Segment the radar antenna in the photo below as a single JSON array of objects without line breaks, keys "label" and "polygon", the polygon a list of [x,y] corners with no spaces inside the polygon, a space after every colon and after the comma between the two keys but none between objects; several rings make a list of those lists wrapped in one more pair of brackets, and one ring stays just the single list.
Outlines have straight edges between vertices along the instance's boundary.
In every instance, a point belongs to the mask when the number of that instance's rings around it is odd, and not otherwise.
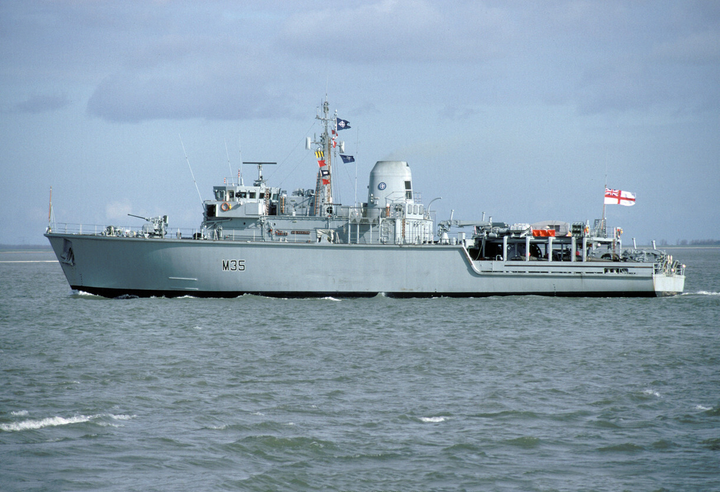
[{"label": "radar antenna", "polygon": [[258,169],[258,179],[254,182],[254,186],[260,186],[264,184],[264,179],[262,173],[262,165],[276,165],[278,162],[269,162],[249,161],[245,161],[241,163],[244,165],[257,165]]}]

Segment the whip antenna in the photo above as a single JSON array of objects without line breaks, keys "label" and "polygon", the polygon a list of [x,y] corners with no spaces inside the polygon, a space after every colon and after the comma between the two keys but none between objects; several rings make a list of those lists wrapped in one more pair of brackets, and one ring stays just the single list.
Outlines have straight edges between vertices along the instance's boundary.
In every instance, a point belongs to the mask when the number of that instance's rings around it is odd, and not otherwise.
[{"label": "whip antenna", "polygon": [[227,145],[227,141],[225,140],[226,153],[228,162],[228,165],[230,173],[230,179],[232,179],[233,173],[232,174],[232,169],[230,159]]},{"label": "whip antenna", "polygon": [[242,171],[242,155],[241,142],[239,137],[239,147],[240,163],[241,163],[239,171],[240,185],[244,187],[244,181]]},{"label": "whip antenna", "polygon": [[201,208],[203,205],[203,200],[201,195],[190,164],[189,161],[181,136],[179,134],[179,136],[184,154],[191,173],[192,178],[199,196],[201,203]]}]

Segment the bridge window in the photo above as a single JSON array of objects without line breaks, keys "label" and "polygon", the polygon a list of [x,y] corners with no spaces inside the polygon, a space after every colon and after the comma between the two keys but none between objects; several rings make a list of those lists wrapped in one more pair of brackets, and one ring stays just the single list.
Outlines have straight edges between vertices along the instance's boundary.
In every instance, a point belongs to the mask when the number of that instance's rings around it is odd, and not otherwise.
[{"label": "bridge window", "polygon": [[411,182],[411,181],[407,180],[409,181],[405,181],[406,197],[406,199],[412,199]]}]

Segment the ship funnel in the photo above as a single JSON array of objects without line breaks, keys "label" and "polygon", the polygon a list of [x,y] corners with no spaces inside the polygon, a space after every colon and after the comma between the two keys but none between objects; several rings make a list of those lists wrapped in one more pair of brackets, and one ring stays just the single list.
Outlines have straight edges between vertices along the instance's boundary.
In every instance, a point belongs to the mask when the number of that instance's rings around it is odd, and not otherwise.
[{"label": "ship funnel", "polygon": [[[379,211],[394,203],[413,203],[412,180],[410,168],[407,162],[401,161],[378,161],[370,173],[368,197],[368,207],[371,211],[375,209]],[[375,215],[372,211],[370,215]]]}]

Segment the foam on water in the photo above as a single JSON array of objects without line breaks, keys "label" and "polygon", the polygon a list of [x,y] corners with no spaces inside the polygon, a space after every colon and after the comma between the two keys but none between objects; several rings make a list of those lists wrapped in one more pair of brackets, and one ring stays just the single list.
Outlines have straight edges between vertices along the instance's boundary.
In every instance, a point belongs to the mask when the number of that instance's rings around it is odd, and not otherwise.
[{"label": "foam on water", "polygon": [[75,295],[85,297],[101,297],[94,294],[81,290],[74,290],[73,293]]},{"label": "foam on water", "polygon": [[[10,432],[42,429],[49,427],[54,427],[96,421],[108,418],[115,420],[129,420],[135,416],[106,414],[99,414],[89,416],[81,415],[77,415],[67,418],[58,416],[46,418],[38,420],[28,420],[12,423],[0,424],[0,430]],[[27,411],[18,412],[18,416],[27,416]],[[97,425],[112,425],[114,424],[101,421]]]}]

